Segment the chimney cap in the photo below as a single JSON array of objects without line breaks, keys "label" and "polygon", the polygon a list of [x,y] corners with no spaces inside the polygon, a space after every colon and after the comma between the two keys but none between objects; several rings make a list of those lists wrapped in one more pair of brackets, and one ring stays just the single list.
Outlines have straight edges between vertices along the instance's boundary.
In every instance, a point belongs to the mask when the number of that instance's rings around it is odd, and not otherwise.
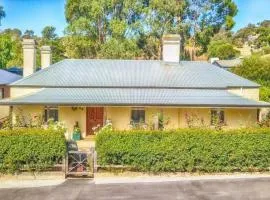
[{"label": "chimney cap", "polygon": [[47,53],[45,52],[50,53],[51,51],[51,47],[49,46],[42,46],[40,49],[42,53]]},{"label": "chimney cap", "polygon": [[37,43],[36,42],[34,39],[23,39],[23,40],[22,44],[24,49],[31,49],[36,48]]},{"label": "chimney cap", "polygon": [[164,34],[162,38],[163,42],[166,41],[171,41],[180,42],[181,38],[179,34],[165,34],[165,36]]}]

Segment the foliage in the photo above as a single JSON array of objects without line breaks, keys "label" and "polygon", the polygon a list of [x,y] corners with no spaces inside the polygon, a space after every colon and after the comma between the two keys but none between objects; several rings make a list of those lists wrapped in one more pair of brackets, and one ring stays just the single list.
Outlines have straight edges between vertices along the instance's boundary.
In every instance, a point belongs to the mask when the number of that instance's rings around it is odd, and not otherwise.
[{"label": "foliage", "polygon": [[211,57],[218,57],[220,59],[230,59],[235,58],[238,54],[239,56],[239,51],[235,50],[233,45],[227,41],[225,40],[219,40],[215,41],[211,41],[208,47],[208,56]]},{"label": "foliage", "polygon": [[[66,4],[65,14],[68,24],[66,31],[68,37],[68,41],[72,41],[74,36],[84,40],[89,47],[90,51],[85,51],[84,45],[78,45],[74,42],[67,42],[65,46],[69,51],[68,55],[73,55],[77,57],[87,58],[96,57],[106,57],[111,58],[117,56],[118,58],[137,57],[144,58],[161,59],[161,52],[162,36],[167,33],[176,33],[181,35],[183,45],[189,38],[193,34],[196,45],[200,45],[205,53],[210,38],[222,28],[229,29],[233,28],[234,23],[232,18],[236,15],[237,11],[236,5],[230,0],[225,1],[220,0],[214,1],[209,0],[205,1],[185,0],[181,1],[177,0],[157,0],[153,1],[131,0],[125,0],[116,1],[110,0],[106,1],[90,0],[68,0]],[[114,44],[129,43],[132,40],[131,50],[123,44],[119,47]],[[131,53],[134,48],[136,53]],[[127,57],[126,48],[129,53]],[[115,56],[113,52],[117,52]]]},{"label": "foliage", "polygon": [[259,122],[259,126],[262,127],[266,127],[270,128],[270,111],[264,116],[262,116],[262,120]]},{"label": "foliage", "polygon": [[118,40],[113,38],[111,39],[101,46],[101,48],[98,54],[99,59],[100,58],[119,59],[117,58],[127,59],[131,59],[136,57],[140,55],[140,50],[139,50],[135,40],[127,40],[129,39]]},{"label": "foliage", "polygon": [[251,171],[269,171],[270,161],[270,133],[269,129],[245,129],[222,131],[218,131],[207,129],[185,129],[174,131],[114,131],[106,130],[99,133],[96,140],[96,146],[99,165],[103,166],[112,165],[121,165],[128,166],[138,171],[151,172],[229,172],[240,171],[244,172]]},{"label": "foliage", "polygon": [[35,38],[35,34],[33,30],[26,30],[23,35],[23,38],[28,39],[34,39]]},{"label": "foliage", "polygon": [[8,66],[20,65],[22,63],[21,50],[21,44],[19,38],[11,33],[2,32],[4,33],[0,34],[0,68],[4,69]]},{"label": "foliage", "polygon": [[242,64],[234,69],[233,72],[248,79],[252,80],[257,82],[263,86],[260,91],[260,98],[261,100],[270,102],[270,58],[268,57],[262,57],[255,55],[252,56],[245,59],[244,59]]},{"label": "foliage", "polygon": [[246,43],[250,45],[251,46],[252,45],[257,48],[268,47],[270,46],[270,31],[269,20],[266,20],[262,22],[257,24],[258,25],[250,24],[246,27],[239,30],[238,30],[234,36],[234,40],[233,41],[236,46],[241,47]]},{"label": "foliage", "polygon": [[60,163],[64,157],[66,152],[66,146],[64,134],[62,131],[59,131],[50,129],[46,130],[40,129],[16,129],[12,130],[1,130],[0,133],[0,173],[12,173],[17,172],[20,170],[42,170],[51,167],[56,164]]},{"label": "foliage", "polygon": [[219,0],[214,1],[210,0],[191,0],[188,8],[188,15],[187,20],[190,26],[193,43],[193,46],[198,45],[201,47],[201,53],[205,53],[207,51],[207,47],[210,42],[212,36],[217,33],[222,29],[231,30],[235,23],[233,18],[238,12],[236,4],[231,0],[225,0],[227,1]]},{"label": "foliage", "polygon": [[56,29],[55,27],[51,26],[47,26],[43,28],[42,33],[42,38],[45,40],[52,40],[57,38],[57,34],[55,33]]},{"label": "foliage", "polygon": [[65,57],[64,47],[62,44],[62,39],[58,37],[56,33],[55,34],[56,28],[52,26],[47,26],[43,28],[42,33],[42,37],[38,39],[39,43],[39,47],[44,46],[42,45],[49,46],[50,46],[52,51],[52,63],[55,63],[60,61],[64,59]]}]

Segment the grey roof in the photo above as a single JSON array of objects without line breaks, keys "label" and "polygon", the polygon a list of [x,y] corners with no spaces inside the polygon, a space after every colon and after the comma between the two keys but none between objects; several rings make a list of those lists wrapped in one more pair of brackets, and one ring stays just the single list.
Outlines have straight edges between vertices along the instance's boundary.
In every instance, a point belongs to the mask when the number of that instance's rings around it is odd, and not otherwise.
[{"label": "grey roof", "polygon": [[9,72],[5,70],[0,69],[0,85],[7,85],[22,78],[22,76],[17,75],[13,73]]},{"label": "grey roof", "polygon": [[207,89],[203,90],[197,89],[161,89],[153,88],[149,89],[143,88],[138,89],[134,88],[46,88],[36,93],[15,99],[8,99],[0,101],[0,104],[17,105],[25,104],[54,105],[98,105],[102,106],[111,105],[119,105],[126,106],[130,105],[135,106],[182,106],[189,107],[187,106],[210,107],[270,107],[270,103],[259,102],[241,97],[221,89],[219,90]]},{"label": "grey roof", "polygon": [[169,64],[161,61],[147,60],[109,60],[67,59],[53,65],[21,80],[11,85],[18,86],[67,87],[147,87],[170,88],[216,88],[239,87],[259,87],[259,85],[213,65],[207,62],[182,61],[178,64]]},{"label": "grey roof", "polygon": [[216,64],[220,67],[225,68],[230,68],[235,67],[241,64],[242,63],[242,59],[238,58],[237,59],[225,60],[217,60],[212,64]]}]

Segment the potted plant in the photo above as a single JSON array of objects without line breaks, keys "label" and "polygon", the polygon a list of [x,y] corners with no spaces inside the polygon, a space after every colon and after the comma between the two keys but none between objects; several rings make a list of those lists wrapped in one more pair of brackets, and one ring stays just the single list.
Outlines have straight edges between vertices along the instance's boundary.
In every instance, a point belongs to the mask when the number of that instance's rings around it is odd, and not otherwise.
[{"label": "potted plant", "polygon": [[77,120],[74,126],[72,138],[74,141],[77,141],[81,139],[81,132],[78,121]]}]

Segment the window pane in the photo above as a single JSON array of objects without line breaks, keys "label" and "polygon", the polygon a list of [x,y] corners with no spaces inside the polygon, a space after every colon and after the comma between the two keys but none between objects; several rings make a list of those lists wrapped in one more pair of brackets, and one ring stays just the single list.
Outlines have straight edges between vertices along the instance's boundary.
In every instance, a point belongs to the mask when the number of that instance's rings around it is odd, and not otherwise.
[{"label": "window pane", "polygon": [[225,121],[225,117],[224,110],[211,110],[211,125],[216,125],[217,123],[219,124],[221,123],[222,125]]},{"label": "window pane", "polygon": [[45,116],[45,119],[46,123],[49,119],[53,119],[54,121],[58,121],[58,109],[54,107],[53,108],[49,107],[46,107],[45,110],[45,114],[44,112]]},{"label": "window pane", "polygon": [[131,119],[133,123],[144,123],[145,121],[145,111],[143,110],[132,110]]}]

